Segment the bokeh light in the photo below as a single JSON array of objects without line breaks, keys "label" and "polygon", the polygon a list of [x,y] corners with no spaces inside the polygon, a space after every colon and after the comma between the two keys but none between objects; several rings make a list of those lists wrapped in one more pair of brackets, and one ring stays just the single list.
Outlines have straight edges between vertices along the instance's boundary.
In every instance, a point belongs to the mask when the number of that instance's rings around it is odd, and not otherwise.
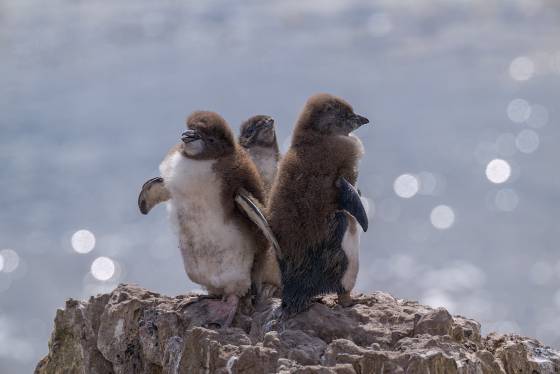
[{"label": "bokeh light", "polygon": [[506,182],[510,178],[511,174],[511,168],[510,164],[506,161],[502,159],[492,159],[488,164],[485,172],[487,177],[489,181],[496,184],[500,184]]},{"label": "bokeh light", "polygon": [[92,262],[91,267],[91,274],[98,280],[104,281],[108,280],[114,276],[115,270],[115,264],[110,258],[101,256],[97,258]]},{"label": "bokeh light", "polygon": [[531,107],[531,112],[529,117],[526,122],[530,126],[534,128],[540,128],[546,126],[548,122],[549,118],[549,113],[546,107],[542,105],[538,104],[532,104]]},{"label": "bokeh light", "polygon": [[519,56],[512,61],[509,68],[509,72],[511,77],[515,80],[520,81],[524,81],[529,79],[533,76],[535,69],[535,65],[533,61],[529,57],[523,56]]},{"label": "bokeh light", "polygon": [[419,188],[419,184],[418,179],[414,176],[410,174],[403,174],[395,179],[393,186],[395,192],[399,197],[404,198],[410,198],[414,196],[418,192]]},{"label": "bokeh light", "polygon": [[3,269],[4,265],[4,259],[2,255],[0,253],[0,273]]},{"label": "bokeh light", "polygon": [[72,236],[71,241],[73,249],[78,253],[83,254],[88,253],[94,249],[96,241],[94,234],[91,231],[84,229],[76,231]]},{"label": "bokeh light", "polygon": [[516,146],[519,151],[527,154],[532,153],[538,149],[540,142],[539,136],[534,130],[528,129],[523,129],[517,136],[515,142]]},{"label": "bokeh light", "polygon": [[497,192],[494,201],[495,205],[499,210],[509,212],[513,211],[517,206],[519,202],[519,198],[515,190],[511,189],[502,189]]},{"label": "bokeh light", "polygon": [[523,99],[518,98],[513,100],[508,104],[507,111],[508,118],[512,121],[516,123],[521,123],[525,121],[530,117],[531,113],[531,106],[527,101]]},{"label": "bokeh light", "polygon": [[438,229],[442,230],[450,228],[454,224],[455,218],[455,214],[452,208],[446,205],[439,205],[432,209],[430,216],[430,220],[433,226]]},{"label": "bokeh light", "polygon": [[6,273],[10,273],[15,271],[18,267],[20,263],[20,259],[19,256],[14,250],[10,249],[4,249],[0,251],[0,256],[2,257],[3,261],[2,271]]}]

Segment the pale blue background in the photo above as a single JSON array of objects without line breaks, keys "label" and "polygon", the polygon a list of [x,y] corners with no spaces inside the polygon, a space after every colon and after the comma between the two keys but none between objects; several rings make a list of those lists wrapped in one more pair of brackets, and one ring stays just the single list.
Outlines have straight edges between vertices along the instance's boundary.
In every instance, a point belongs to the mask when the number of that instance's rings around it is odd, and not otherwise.
[{"label": "pale blue background", "polygon": [[[449,307],[453,311],[482,321],[486,331],[516,331],[560,348],[560,213],[559,186],[560,7],[556,1],[523,0],[291,1],[139,1],[1,0],[0,15],[0,249],[14,249],[21,259],[14,272],[0,272],[0,369],[1,373],[30,372],[46,350],[55,310],[69,297],[82,298],[113,287],[119,282],[132,282],[173,296],[196,288],[186,277],[164,207],[158,207],[147,217],[139,215],[135,198],[143,181],[157,174],[157,165],[183,129],[185,117],[194,109],[218,110],[236,129],[243,119],[258,112],[276,117],[280,139],[284,142],[307,96],[323,90],[344,97],[375,124],[358,130],[367,152],[361,166],[360,188],[373,204],[370,230],[363,236],[361,270],[357,288],[362,291],[384,290],[397,296]],[[528,124],[511,122],[506,113],[509,102],[517,97],[546,107],[550,115],[546,126],[536,129],[540,139],[539,149],[529,154],[495,145],[499,135],[531,128]],[[435,173],[438,184],[435,192],[402,199],[395,194],[392,183],[400,174]],[[485,176],[485,163],[497,157],[506,159],[513,167],[513,176],[503,185],[491,184]],[[88,273],[93,260],[104,254],[118,263],[118,273],[108,282],[95,281]],[[438,204],[450,205],[456,215],[453,227],[439,231],[430,224],[430,211]],[[98,242],[89,254],[76,254],[70,244],[71,235],[80,228],[92,231]],[[534,61],[534,75],[527,81],[515,81],[509,73],[510,62],[521,55]],[[504,212],[495,208],[494,197],[500,188],[511,188],[520,200],[513,212]]]}]

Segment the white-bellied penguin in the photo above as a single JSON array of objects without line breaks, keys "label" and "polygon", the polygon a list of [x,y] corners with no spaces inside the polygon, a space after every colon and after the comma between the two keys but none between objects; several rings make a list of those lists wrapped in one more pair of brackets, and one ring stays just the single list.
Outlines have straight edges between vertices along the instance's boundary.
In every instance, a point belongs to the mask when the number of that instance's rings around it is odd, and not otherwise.
[{"label": "white-bellied penguin", "polygon": [[188,130],[181,135],[182,143],[172,148],[160,165],[160,177],[152,179],[144,184],[138,202],[141,212],[145,214],[158,202],[167,201],[170,218],[178,233],[179,245],[187,274],[192,281],[206,288],[210,295],[223,298],[211,304],[209,322],[225,327],[230,325],[234,317],[239,301],[251,288],[254,258],[268,247],[267,240],[276,244],[267,222],[261,211],[264,199],[262,183],[255,166],[245,151],[238,145],[230,128],[222,117],[213,112],[199,111],[190,115],[187,120]]}]

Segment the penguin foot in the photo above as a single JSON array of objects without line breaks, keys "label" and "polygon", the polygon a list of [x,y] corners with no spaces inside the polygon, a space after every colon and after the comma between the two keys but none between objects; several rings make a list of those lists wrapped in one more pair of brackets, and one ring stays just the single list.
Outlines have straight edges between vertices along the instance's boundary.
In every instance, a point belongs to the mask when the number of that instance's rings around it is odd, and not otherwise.
[{"label": "penguin foot", "polygon": [[258,296],[258,303],[260,303],[274,297],[277,293],[279,289],[278,287],[272,284],[264,284],[263,285]]},{"label": "penguin foot", "polygon": [[354,305],[355,303],[351,296],[350,292],[341,292],[343,293],[339,293],[338,296],[337,303],[342,306],[345,307],[350,307]]},{"label": "penguin foot", "polygon": [[[327,304],[324,300],[322,296],[316,296],[311,299],[311,301],[310,306],[311,304],[312,303],[316,303],[320,304],[327,305]],[[309,307],[309,306],[307,307],[308,309]]]},{"label": "penguin foot", "polygon": [[230,295],[220,300],[208,300],[208,319],[207,326],[218,326],[221,328],[226,328],[230,327],[236,314],[239,303],[239,297],[235,295]]},{"label": "penguin foot", "polygon": [[211,300],[219,299],[220,297],[216,295],[210,294],[206,294],[208,295],[198,295],[196,301]]}]

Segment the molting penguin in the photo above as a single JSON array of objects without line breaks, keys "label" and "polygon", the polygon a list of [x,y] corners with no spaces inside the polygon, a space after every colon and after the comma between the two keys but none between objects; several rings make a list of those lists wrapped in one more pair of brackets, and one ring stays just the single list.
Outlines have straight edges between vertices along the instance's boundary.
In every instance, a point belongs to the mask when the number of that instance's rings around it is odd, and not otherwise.
[{"label": "molting penguin", "polygon": [[276,136],[274,120],[272,117],[264,115],[256,115],[243,122],[240,128],[239,142],[248,152],[256,166],[262,178],[266,193],[269,192],[277,172],[277,167],[280,157],[279,149]]},{"label": "molting penguin", "polygon": [[[255,115],[243,122],[240,128],[239,143],[249,154],[254,163],[260,175],[265,189],[265,193],[269,192],[274,180],[277,170],[277,165],[280,159],[280,155],[274,125],[274,118],[264,115]],[[170,199],[170,195],[164,185],[162,177],[157,177],[149,180],[144,184],[138,202],[141,213],[146,214],[156,205]]]},{"label": "molting penguin", "polygon": [[178,233],[180,249],[183,257],[185,270],[191,280],[205,287],[212,296],[221,296],[224,300],[211,303],[210,320],[225,327],[230,325],[236,312],[240,297],[244,296],[251,287],[251,274],[255,256],[268,246],[267,239],[274,244],[275,240],[259,207],[264,200],[262,185],[257,170],[245,151],[237,145],[232,132],[224,119],[214,112],[193,112],[187,120],[188,130],[181,135],[182,143],[171,150],[160,165],[161,177],[152,179],[145,183],[139,197],[139,209],[145,214],[158,202],[167,201],[170,218]]},{"label": "molting penguin", "polygon": [[280,266],[283,287],[282,310],[284,319],[309,308],[312,297],[325,293],[336,292],[342,305],[350,305],[350,292],[354,286],[358,272],[359,238],[361,229],[367,230],[368,220],[358,192],[355,187],[358,174],[358,162],[363,154],[363,147],[358,138],[349,133],[370,121],[366,118],[355,114],[351,106],[342,99],[326,94],[317,94],[308,100],[295,126],[291,147],[280,162],[278,174],[272,189],[268,207],[269,223],[281,249],[277,254]]}]

